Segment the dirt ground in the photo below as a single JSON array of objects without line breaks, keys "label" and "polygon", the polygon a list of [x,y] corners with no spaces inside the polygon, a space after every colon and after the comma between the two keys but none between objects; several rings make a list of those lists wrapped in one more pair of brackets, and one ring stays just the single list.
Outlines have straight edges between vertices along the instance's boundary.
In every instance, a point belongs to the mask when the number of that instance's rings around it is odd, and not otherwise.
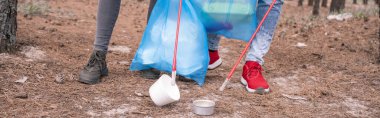
[{"label": "dirt ground", "polygon": [[[347,4],[346,10],[354,14],[354,18],[343,21],[326,20],[328,8],[321,8],[321,17],[311,17],[311,8],[306,6],[298,7],[295,0],[286,1],[271,49],[265,58],[264,73],[272,88],[272,93],[265,95],[248,94],[239,82],[243,62],[239,67],[227,89],[222,93],[217,90],[224,80],[233,64],[232,60],[236,60],[245,43],[240,41],[228,39],[222,40],[220,52],[224,63],[220,68],[208,72],[205,85],[201,88],[193,82],[178,82],[181,93],[181,98],[179,102],[165,107],[156,107],[149,98],[147,90],[154,80],[142,79],[139,72],[130,72],[128,68],[140,41],[145,25],[148,4],[148,0],[123,0],[121,12],[113,35],[107,60],[110,71],[109,76],[103,78],[101,83],[96,85],[85,85],[77,82],[79,72],[85,64],[91,52],[95,34],[97,0],[57,0],[47,2],[49,9],[44,15],[27,16],[20,12],[18,19],[19,24],[17,50],[14,54],[0,54],[0,117],[199,117],[191,112],[191,101],[198,99],[208,99],[216,101],[216,113],[209,117],[380,117],[380,90],[379,33],[380,21],[373,1],[367,6]],[[297,43],[305,43],[306,47],[296,47]]]}]

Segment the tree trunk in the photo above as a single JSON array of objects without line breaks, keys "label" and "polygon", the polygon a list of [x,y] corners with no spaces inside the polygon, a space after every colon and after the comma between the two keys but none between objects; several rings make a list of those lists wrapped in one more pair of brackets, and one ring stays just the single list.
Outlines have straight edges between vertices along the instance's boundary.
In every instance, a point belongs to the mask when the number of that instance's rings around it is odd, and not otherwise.
[{"label": "tree trunk", "polygon": [[342,11],[345,7],[345,0],[340,0],[339,7],[339,11]]},{"label": "tree trunk", "polygon": [[314,16],[318,16],[319,14],[319,10],[320,6],[319,8],[320,2],[320,0],[314,0],[313,10],[312,13]]},{"label": "tree trunk", "polygon": [[363,0],[363,4],[366,5],[368,4],[368,0]]},{"label": "tree trunk", "polygon": [[[379,13],[379,18],[380,18],[380,0],[376,0],[376,2],[378,4],[378,8],[379,8],[378,13]],[[379,35],[380,35],[380,31],[379,31]],[[380,30],[380,27],[379,30]],[[380,37],[380,36],[379,37]]]},{"label": "tree trunk", "polygon": [[308,6],[312,6],[313,4],[313,0],[308,0]]},{"label": "tree trunk", "polygon": [[353,0],[353,4],[357,4],[357,0]]},{"label": "tree trunk", "polygon": [[15,44],[16,40],[17,21],[16,16],[17,18],[17,0],[0,0],[0,53],[5,52],[10,52]]},{"label": "tree trunk", "polygon": [[[380,9],[380,0],[375,0],[376,4],[377,4],[379,9]],[[379,45],[379,51],[378,62],[380,65],[380,42]],[[378,37],[379,43],[380,41],[380,28],[379,26]],[[378,10],[379,17],[380,19],[380,10]]]},{"label": "tree trunk", "polygon": [[322,0],[322,7],[327,7],[327,0]]},{"label": "tree trunk", "polygon": [[337,13],[341,12],[345,7],[345,0],[332,0],[331,2],[330,9],[330,13],[335,13],[333,12]]},{"label": "tree trunk", "polygon": [[[380,42],[379,44],[379,53],[378,62],[380,63]],[[380,9],[380,4],[380,0],[376,0],[377,5],[378,3],[378,8]],[[378,36],[379,43],[380,41],[380,26],[379,29],[378,35],[379,37]],[[378,9],[379,17],[380,19],[380,10],[379,10]]]},{"label": "tree trunk", "polygon": [[337,0],[331,0],[330,9],[330,13],[338,12],[336,8],[337,6]]},{"label": "tree trunk", "polygon": [[298,0],[298,6],[302,6],[303,4],[303,0]]}]

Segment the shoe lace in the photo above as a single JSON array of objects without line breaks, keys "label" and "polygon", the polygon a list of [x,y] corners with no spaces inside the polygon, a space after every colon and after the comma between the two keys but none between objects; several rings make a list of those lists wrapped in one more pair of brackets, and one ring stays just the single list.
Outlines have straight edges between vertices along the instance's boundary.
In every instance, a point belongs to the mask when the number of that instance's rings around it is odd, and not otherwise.
[{"label": "shoe lace", "polygon": [[256,75],[257,77],[260,72],[261,74],[262,68],[263,67],[257,66],[253,66],[249,68],[248,67],[248,71],[247,76],[250,78],[256,78]]},{"label": "shoe lace", "polygon": [[92,54],[89,60],[87,66],[86,64],[86,69],[89,70],[90,68],[95,66],[98,65],[101,67],[99,68],[103,68],[103,64],[99,64],[97,63],[102,63],[102,59],[100,55],[100,52],[96,51],[96,52],[93,53],[95,54]]}]

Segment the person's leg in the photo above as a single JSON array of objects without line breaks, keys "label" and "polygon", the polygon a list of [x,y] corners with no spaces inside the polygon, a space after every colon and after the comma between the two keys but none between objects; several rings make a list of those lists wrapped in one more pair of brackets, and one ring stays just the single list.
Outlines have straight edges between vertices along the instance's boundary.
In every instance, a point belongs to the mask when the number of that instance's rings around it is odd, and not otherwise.
[{"label": "person's leg", "polygon": [[[246,57],[246,61],[254,61],[259,63],[263,66],[264,62],[263,58],[268,51],[269,51],[270,45],[272,41],[275,30],[280,14],[282,8],[283,0],[277,0],[277,1],[271,11],[268,15],[265,21],[256,36],[251,45],[247,55]],[[259,0],[258,5],[257,12],[257,17],[259,22],[260,22],[267,11],[269,7],[272,2],[272,0]]]},{"label": "person's leg", "polygon": [[94,50],[87,64],[82,70],[79,77],[79,81],[84,83],[87,84],[95,84],[99,82],[100,82],[100,77],[108,75],[108,70],[106,62],[106,55],[111,36],[119,13],[120,5],[121,0],[99,0],[98,7],[97,21],[96,38],[94,42]]},{"label": "person's leg", "polygon": [[208,66],[208,70],[209,68],[210,70],[214,69],[218,67],[222,64],[222,60],[219,56],[218,51],[218,49],[220,41],[220,36],[219,36],[215,34],[208,34],[208,43],[209,53],[210,61]]},{"label": "person's leg", "polygon": [[208,34],[208,46],[209,50],[216,51],[218,50],[220,41],[220,36],[219,36],[215,34]]},{"label": "person's leg", "polygon": [[157,1],[158,0],[150,0],[149,6],[148,10],[147,21],[149,21],[150,16],[153,9]]},{"label": "person's leg", "polygon": [[103,51],[107,51],[109,42],[110,42],[111,36],[119,13],[121,0],[99,0],[98,6],[97,21],[96,38],[94,44],[94,50]]},{"label": "person's leg", "polygon": [[[246,62],[243,68],[243,71],[241,81],[245,86],[246,84],[246,89],[250,92],[262,94],[270,92],[269,87],[269,86],[266,81],[262,75],[262,69],[261,64],[262,66],[264,62],[263,58],[264,56],[268,51],[273,38],[273,36],[281,10],[283,2],[282,0],[277,0],[277,1],[271,11],[268,15],[266,19],[252,43],[249,51],[246,57]],[[272,2],[272,0],[259,0],[258,5],[257,11],[257,15],[258,21],[262,20],[269,7]]]},{"label": "person's leg", "polygon": [[[161,73],[159,70],[153,69],[146,69],[148,70],[143,70],[141,71],[141,75],[143,78],[152,79],[158,79]],[[147,23],[148,23],[153,9],[157,1],[158,0],[150,0],[148,11],[147,19]]]}]

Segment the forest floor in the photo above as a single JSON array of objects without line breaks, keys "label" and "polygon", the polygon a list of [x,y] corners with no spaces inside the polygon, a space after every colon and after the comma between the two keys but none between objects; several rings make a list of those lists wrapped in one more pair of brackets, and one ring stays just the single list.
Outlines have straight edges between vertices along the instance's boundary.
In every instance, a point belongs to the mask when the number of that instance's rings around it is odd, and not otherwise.
[{"label": "forest floor", "polygon": [[[85,64],[91,52],[95,34],[97,0],[57,0],[39,3],[42,11],[46,9],[41,15],[31,15],[24,11],[19,13],[18,20],[18,33],[17,50],[14,54],[0,53],[0,117],[150,117],[199,117],[191,112],[191,104],[193,100],[202,99],[208,99],[216,101],[216,113],[209,117],[380,117],[380,93],[379,32],[380,22],[376,6],[371,0],[368,6],[347,4],[345,10],[352,13],[354,17],[345,21],[327,20],[328,8],[321,8],[321,15],[317,17],[311,17],[311,7],[297,7],[297,1],[287,0],[284,5],[283,10],[270,51],[265,57],[264,74],[270,84],[272,92],[266,95],[249,94],[239,82],[243,61],[239,66],[228,87],[223,93],[217,90],[224,80],[232,66],[243,48],[245,42],[228,39],[222,39],[220,53],[224,61],[222,66],[215,70],[208,71],[205,85],[201,88],[193,82],[178,82],[181,93],[181,98],[179,102],[163,107],[156,107],[148,96],[147,90],[155,80],[142,79],[139,72],[132,72],[128,70],[145,28],[148,0],[123,0],[120,15],[113,34],[107,59],[110,75],[104,78],[100,84],[92,85],[85,85],[77,81],[79,72]],[[20,11],[25,10],[26,4],[21,0]],[[308,45],[304,47],[296,47],[297,43]],[[57,83],[55,79],[63,79],[63,83]],[[23,79],[27,81],[14,82]]]}]

